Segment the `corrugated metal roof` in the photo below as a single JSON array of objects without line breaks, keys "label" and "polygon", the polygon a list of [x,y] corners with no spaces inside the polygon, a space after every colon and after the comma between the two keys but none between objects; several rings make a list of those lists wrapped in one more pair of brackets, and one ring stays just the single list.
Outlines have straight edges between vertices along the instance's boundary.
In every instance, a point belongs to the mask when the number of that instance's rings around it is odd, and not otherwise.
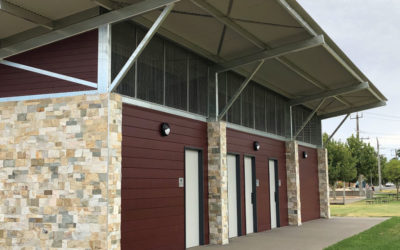
[{"label": "corrugated metal roof", "polygon": [[[361,71],[352,63],[333,41],[304,10],[296,1],[292,0],[182,0],[176,4],[175,8],[163,24],[159,32],[166,37],[179,43],[212,60],[217,63],[221,63],[253,54],[309,39],[322,34],[325,39],[325,45],[306,49],[266,61],[256,75],[255,80],[289,98],[294,99],[321,92],[356,85],[362,82],[368,82],[371,89],[330,97],[325,103],[317,114],[327,116],[334,111],[336,116],[342,111],[380,103],[387,100]],[[64,1],[60,0],[9,0],[8,2],[44,17],[51,19],[55,22],[69,16],[95,7],[96,3],[105,1],[77,0]],[[10,37],[38,30],[33,23],[0,11],[0,39],[11,41]],[[161,14],[158,9],[133,19],[147,27]],[[245,75],[250,73],[257,63],[236,68],[235,71]],[[110,1],[121,6],[142,1]],[[303,104],[311,108],[315,107],[318,101],[311,101]],[[42,28],[39,35],[46,33]]]}]

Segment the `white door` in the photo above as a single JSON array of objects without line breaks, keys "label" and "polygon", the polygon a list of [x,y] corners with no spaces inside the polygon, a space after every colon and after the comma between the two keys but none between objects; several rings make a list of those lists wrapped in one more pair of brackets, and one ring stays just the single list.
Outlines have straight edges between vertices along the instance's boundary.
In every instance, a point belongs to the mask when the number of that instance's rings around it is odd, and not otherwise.
[{"label": "white door", "polygon": [[276,188],[275,183],[276,185],[275,174],[275,161],[271,160],[269,162],[269,173],[270,193],[270,203],[271,223],[271,229],[272,229],[277,227],[276,210],[276,203],[275,196]]},{"label": "white door", "polygon": [[245,178],[245,195],[246,227],[246,234],[249,234],[254,232],[253,211],[252,197],[253,187],[252,165],[252,158],[248,157],[245,157],[244,162],[245,174],[244,172]]},{"label": "white door", "polygon": [[228,208],[229,216],[228,214],[229,222],[229,238],[235,237],[238,236],[238,220],[237,201],[237,184],[236,167],[237,169],[236,160],[236,156],[232,155],[228,155],[227,157],[228,173]]},{"label": "white door", "polygon": [[185,214],[186,246],[187,248],[197,246],[199,246],[200,242],[199,235],[199,196],[199,175],[198,177],[199,169],[199,152],[192,150],[186,150],[185,153]]}]

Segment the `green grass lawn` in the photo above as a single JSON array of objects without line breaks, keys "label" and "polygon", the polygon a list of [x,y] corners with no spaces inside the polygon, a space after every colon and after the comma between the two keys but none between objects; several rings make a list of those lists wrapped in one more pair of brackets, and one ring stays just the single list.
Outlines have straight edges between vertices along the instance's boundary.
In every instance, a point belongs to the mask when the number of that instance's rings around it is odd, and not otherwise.
[{"label": "green grass lawn", "polygon": [[326,250],[344,250],[348,249],[377,250],[396,250],[400,249],[400,217],[394,217],[377,225],[359,234],[352,237],[348,238],[325,249]]},{"label": "green grass lawn", "polygon": [[350,204],[346,205],[331,205],[331,216],[338,216],[342,217],[346,216],[351,217],[385,217],[400,216],[400,201],[391,201],[390,203],[380,204],[366,204],[364,200]]}]

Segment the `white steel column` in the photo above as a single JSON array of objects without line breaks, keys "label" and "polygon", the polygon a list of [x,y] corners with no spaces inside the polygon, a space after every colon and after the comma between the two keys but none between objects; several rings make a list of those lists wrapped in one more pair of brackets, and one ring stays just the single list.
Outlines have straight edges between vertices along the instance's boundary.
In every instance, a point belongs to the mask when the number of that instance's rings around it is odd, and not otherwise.
[{"label": "white steel column", "polygon": [[98,84],[97,86],[99,93],[106,93],[111,82],[111,24],[106,24],[101,26],[100,26],[98,30],[99,34],[98,49]]}]

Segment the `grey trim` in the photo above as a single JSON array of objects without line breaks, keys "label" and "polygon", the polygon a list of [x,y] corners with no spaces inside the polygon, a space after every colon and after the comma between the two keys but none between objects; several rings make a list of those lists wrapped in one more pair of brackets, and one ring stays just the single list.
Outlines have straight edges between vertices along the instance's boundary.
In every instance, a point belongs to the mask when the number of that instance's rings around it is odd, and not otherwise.
[{"label": "grey trim", "polygon": [[161,25],[168,16],[172,9],[173,9],[174,5],[172,2],[171,4],[167,5],[149,30],[134,51],[120,71],[112,82],[108,92],[110,92],[114,91],[122,81],[125,76],[144,50]]},{"label": "grey trim", "polygon": [[387,105],[385,101],[380,101],[378,102],[364,105],[347,109],[334,112],[330,113],[323,114],[318,117],[321,119],[326,119],[342,115],[350,113],[358,112],[364,110],[365,110],[379,107]]},{"label": "grey trim", "polygon": [[43,75],[67,81],[94,88],[97,88],[97,83],[95,83],[80,79],[56,73],[50,71],[44,70],[29,66],[4,60],[0,60],[0,64],[24,70]]},{"label": "grey trim", "polygon": [[231,98],[224,108],[218,116],[218,120],[221,120],[222,118],[233,104],[240,95],[245,88],[264,63],[264,60],[261,60],[261,61],[253,71],[245,80],[241,85],[239,88]]},{"label": "grey trim", "polygon": [[84,91],[68,92],[58,93],[46,94],[32,95],[26,96],[8,97],[0,98],[0,103],[3,102],[19,101],[34,100],[44,99],[51,98],[56,98],[67,97],[83,95],[91,95],[98,94],[98,90],[91,90],[89,91]]},{"label": "grey trim", "polygon": [[350,86],[342,88],[335,89],[333,90],[323,91],[319,93],[308,96],[307,96],[289,101],[289,105],[293,106],[305,103],[312,101],[318,100],[323,98],[332,97],[337,95],[346,94],[363,90],[369,88],[369,84],[366,82],[364,82],[357,85]]},{"label": "grey trim", "polygon": [[296,141],[298,142],[298,146],[299,145],[312,148],[318,148],[321,146],[316,145],[301,141]]},{"label": "grey trim", "polygon": [[260,136],[264,137],[281,141],[289,141],[289,138],[277,135],[262,131],[239,125],[227,122],[227,128],[229,128],[237,130],[243,132]]},{"label": "grey trim", "polygon": [[99,27],[98,32],[99,30],[98,47],[98,84],[97,86],[99,93],[106,93],[110,84],[111,80],[111,24],[107,24]]},{"label": "grey trim", "polygon": [[325,97],[324,99],[322,99],[320,103],[318,105],[313,111],[306,119],[303,123],[302,126],[298,130],[294,136],[293,139],[296,139],[301,132],[310,121],[320,108],[326,99]]},{"label": "grey trim", "polygon": [[187,118],[204,122],[207,122],[207,118],[203,116],[187,112],[187,111],[180,110],[173,108],[145,101],[122,95],[122,102],[128,104],[141,107],[150,109],[170,114]]},{"label": "grey trim", "polygon": [[66,27],[55,30],[29,39],[24,40],[0,49],[0,59],[15,55],[41,46],[54,42],[95,29],[102,25],[114,23],[137,16],[176,2],[180,0],[146,0],[128,6],[123,8],[100,15],[78,23],[72,24]]},{"label": "grey trim", "polygon": [[350,113],[348,113],[340,123],[334,131],[329,137],[327,140],[328,143],[331,139],[336,133],[347,119],[350,115]]},{"label": "grey trim", "polygon": [[257,53],[239,58],[233,60],[228,62],[222,63],[215,68],[219,73],[230,70],[237,67],[246,65],[259,60],[266,60],[280,57],[288,54],[297,52],[315,47],[324,45],[325,43],[323,35],[318,36],[298,42],[291,43],[277,48],[265,50],[261,52],[257,52]]},{"label": "grey trim", "polygon": [[48,18],[35,13],[29,10],[20,7],[4,0],[0,0],[0,11],[2,11],[14,16],[25,20],[32,23],[39,25],[48,29],[53,29],[53,25],[52,20]]}]

